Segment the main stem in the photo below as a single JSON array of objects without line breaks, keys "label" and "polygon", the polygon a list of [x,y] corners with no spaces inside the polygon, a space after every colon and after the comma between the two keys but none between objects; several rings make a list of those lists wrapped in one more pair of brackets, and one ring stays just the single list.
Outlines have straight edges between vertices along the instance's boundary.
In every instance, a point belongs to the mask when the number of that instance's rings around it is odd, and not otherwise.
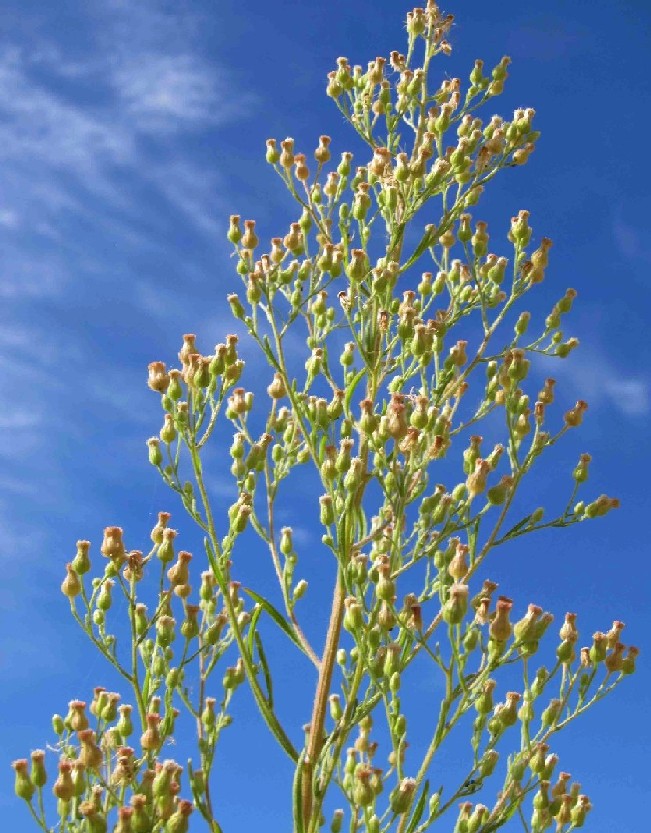
[{"label": "main stem", "polygon": [[337,570],[336,582],[330,618],[313,706],[307,749],[303,764],[302,787],[302,808],[305,832],[309,831],[312,813],[313,783],[315,768],[323,746],[325,721],[328,698],[330,692],[334,667],[339,643],[344,610],[345,589],[342,569],[340,565]]}]

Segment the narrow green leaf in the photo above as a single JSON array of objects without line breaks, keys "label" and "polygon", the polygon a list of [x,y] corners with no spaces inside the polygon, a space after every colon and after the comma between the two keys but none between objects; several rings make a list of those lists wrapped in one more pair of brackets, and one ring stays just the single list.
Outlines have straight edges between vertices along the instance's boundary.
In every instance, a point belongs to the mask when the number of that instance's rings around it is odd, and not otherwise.
[{"label": "narrow green leaf", "polygon": [[424,784],[421,793],[410,820],[406,829],[406,833],[413,833],[422,816],[428,800],[429,784],[428,779]]},{"label": "narrow green leaf", "polygon": [[302,807],[302,791],[303,765],[305,754],[305,749],[300,754],[297,761],[293,784],[293,829],[294,833],[304,833],[304,829]]},{"label": "narrow green leaf", "polygon": [[352,398],[356,388],[360,381],[364,376],[366,372],[366,369],[362,369],[355,376],[347,388],[344,404],[344,412],[349,415],[350,411],[350,407]]},{"label": "narrow green leaf", "polygon": [[263,647],[261,638],[257,630],[255,633],[255,641],[259,659],[262,669],[267,691],[267,698],[270,708],[273,708],[273,685],[272,678]]},{"label": "narrow green leaf", "polygon": [[247,594],[263,608],[276,623],[283,632],[290,638],[293,643],[303,651],[305,650],[290,624],[276,608],[265,598],[256,592],[243,586],[241,590]]},{"label": "narrow green leaf", "polygon": [[263,611],[263,607],[259,606],[254,609],[254,611],[249,626],[247,637],[247,646],[249,655],[253,656],[254,640],[258,621]]}]

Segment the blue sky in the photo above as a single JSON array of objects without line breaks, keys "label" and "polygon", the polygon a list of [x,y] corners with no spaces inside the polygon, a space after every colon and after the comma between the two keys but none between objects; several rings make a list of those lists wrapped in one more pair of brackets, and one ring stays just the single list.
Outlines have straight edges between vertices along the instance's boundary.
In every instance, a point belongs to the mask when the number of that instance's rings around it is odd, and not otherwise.
[{"label": "blue sky", "polygon": [[[310,150],[321,132],[331,134],[336,152],[359,148],[324,91],[324,79],[339,54],[358,64],[403,46],[402,22],[411,4],[381,0],[330,0],[326,3],[137,0],[6,0],[0,20],[0,428],[0,559],[4,579],[0,588],[0,809],[14,831],[31,830],[28,816],[12,795],[8,762],[49,740],[49,716],[111,678],[69,618],[59,584],[78,537],[98,542],[106,524],[125,526],[131,547],[142,547],[158,510],[173,506],[146,459],[144,440],[159,429],[159,404],[144,383],[149,360],[173,361],[183,332],[197,332],[206,353],[233,328],[223,298],[237,286],[225,230],[230,212],[257,219],[263,239],[282,232],[294,215],[285,190],[264,161],[264,139],[289,135]],[[582,348],[553,370],[563,402],[583,397],[591,403],[585,425],[539,476],[537,502],[555,496],[560,468],[570,469],[582,450],[594,456],[589,491],[617,495],[623,507],[605,519],[537,540],[497,556],[492,574],[522,605],[535,600],[558,616],[578,609],[586,635],[620,617],[626,622],[625,640],[644,649],[638,676],[559,741],[563,767],[577,775],[596,805],[589,826],[594,833],[635,833],[648,788],[650,625],[648,539],[651,389],[649,329],[651,304],[651,180],[647,157],[651,9],[646,2],[476,2],[449,6],[456,19],[453,57],[438,62],[439,73],[466,77],[476,56],[492,67],[504,53],[513,58],[506,92],[493,109],[507,116],[515,107],[533,106],[542,137],[526,168],[505,172],[488,192],[484,214],[495,228],[507,230],[509,216],[528,207],[536,235],[554,239],[550,270],[532,308],[544,314],[569,285],[580,292],[567,333],[579,337]],[[256,722],[245,728],[244,751],[233,741],[223,796],[225,833],[277,815],[271,830],[288,829],[288,773],[270,751],[273,773],[252,749],[267,749]],[[215,454],[212,481],[216,501],[224,503],[228,487]],[[300,687],[287,709],[305,721],[309,710]],[[301,529],[305,549],[318,552],[318,537],[306,526]],[[252,796],[252,784],[265,777],[264,806]]]}]

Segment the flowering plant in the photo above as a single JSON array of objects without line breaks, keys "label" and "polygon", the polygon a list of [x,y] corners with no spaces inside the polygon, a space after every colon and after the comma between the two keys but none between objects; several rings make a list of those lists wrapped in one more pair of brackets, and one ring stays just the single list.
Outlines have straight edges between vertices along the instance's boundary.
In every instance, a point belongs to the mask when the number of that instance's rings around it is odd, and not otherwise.
[{"label": "flowering plant", "polygon": [[[633,673],[638,649],[623,646],[619,620],[580,647],[576,613],[565,613],[551,663],[539,660],[553,616],[535,604],[513,603],[485,573],[488,556],[499,547],[541,529],[565,527],[606,515],[618,502],[607,496],[579,499],[591,458],[583,453],[569,478],[567,500],[561,514],[546,520],[542,507],[519,512],[520,487],[548,450],[581,424],[587,405],[582,400],[560,417],[554,415],[554,379],[534,387],[531,357],[539,354],[564,360],[578,344],[560,329],[577,293],[567,290],[533,336],[521,302],[546,276],[551,240],[534,243],[527,210],[510,219],[507,254],[494,253],[486,222],[473,217],[485,187],[502,169],[526,164],[538,138],[530,108],[484,122],[476,111],[503,91],[509,60],[504,57],[490,73],[476,60],[465,89],[456,77],[431,88],[430,63],[451,50],[447,37],[452,21],[431,1],[407,15],[408,50],[369,62],[367,71],[339,57],[326,90],[368,149],[356,168],[348,151],[331,164],[331,138],[321,135],[311,163],[289,140],[267,142],[267,157],[297,204],[297,220],[263,247],[252,221],[232,215],[228,232],[245,292],[227,296],[237,327],[258,350],[268,373],[265,404],[247,386],[240,336],[231,333],[206,356],[191,335],[184,335],[177,369],[157,360],[149,366],[149,387],[160,396],[164,420],[159,435],[148,440],[149,459],[201,532],[205,546],[200,558],[179,548],[169,512],[160,512],[148,552],[127,548],[121,527],[108,526],[100,546],[102,567],[91,580],[91,543],[80,540],[61,587],[81,628],[124,679],[134,705],[98,686],[90,702],[71,700],[66,716],[53,716],[58,764],[52,812],[46,805],[45,751],[14,763],[17,791],[42,831],[117,831],[183,833],[197,819],[212,833],[222,830],[212,788],[216,747],[232,721],[231,706],[240,686],[248,686],[262,718],[289,760],[294,833],[316,833],[326,822],[335,833],[347,822],[350,831],[420,833],[452,818],[456,833],[490,833],[518,815],[530,833],[580,828],[592,805],[552,752],[553,737]],[[297,574],[299,559],[292,526],[278,527],[289,475],[308,466],[320,482],[318,517],[334,583],[321,646],[308,637],[300,602],[313,591]],[[310,721],[305,730],[280,720],[273,681],[283,676],[264,651],[270,626],[301,654],[315,679]],[[204,470],[207,445],[229,424],[235,429],[229,455],[237,498],[225,513],[214,508]],[[439,712],[429,741],[422,746],[423,722],[408,714],[402,679],[429,662],[440,680]],[[253,533],[268,551],[278,582],[277,594],[238,581],[238,545]],[[470,738],[462,776],[439,787],[438,756],[457,726],[465,727]],[[183,712],[193,720],[197,744],[186,769],[165,754]],[[477,432],[481,422],[504,438],[490,447]],[[304,349],[304,370],[296,368],[297,343]]]}]

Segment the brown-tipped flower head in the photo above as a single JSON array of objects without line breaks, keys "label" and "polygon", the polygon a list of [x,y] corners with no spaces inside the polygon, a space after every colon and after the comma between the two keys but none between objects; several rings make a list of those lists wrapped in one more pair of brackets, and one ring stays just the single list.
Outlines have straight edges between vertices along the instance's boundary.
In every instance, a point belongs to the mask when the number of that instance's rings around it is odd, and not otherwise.
[{"label": "brown-tipped flower head", "polygon": [[466,484],[468,491],[469,498],[472,499],[483,492],[486,487],[486,481],[491,469],[490,464],[485,460],[478,458],[475,463],[474,471],[468,476]]},{"label": "brown-tipped flower head", "polygon": [[69,711],[65,721],[67,726],[73,731],[78,732],[88,728],[89,724],[87,716],[85,712],[86,704],[84,701],[77,700],[69,701]]},{"label": "brown-tipped flower head", "polygon": [[626,625],[621,621],[615,620],[610,630],[607,634],[608,642],[608,648],[612,650],[619,641],[619,638],[622,632]]},{"label": "brown-tipped flower head", "polygon": [[500,596],[496,605],[496,611],[493,620],[490,625],[489,630],[490,637],[498,642],[506,642],[511,635],[512,631],[512,626],[509,619],[509,615],[513,605],[512,600],[504,596]]},{"label": "brown-tipped flower head", "polygon": [[584,400],[579,400],[574,407],[565,413],[564,418],[565,424],[569,427],[576,427],[582,424],[584,412],[588,409],[588,405]]},{"label": "brown-tipped flower head", "polygon": [[90,546],[91,546],[90,542],[86,540],[81,540],[76,542],[76,553],[71,563],[72,567],[79,577],[90,571],[91,565],[89,555]]},{"label": "brown-tipped flower head", "polygon": [[559,634],[561,640],[574,643],[578,640],[579,634],[575,624],[577,616],[577,614],[569,612],[565,614],[564,624],[561,627]]},{"label": "brown-tipped flower head", "polygon": [[468,572],[469,566],[468,568],[467,558],[469,550],[469,547],[459,542],[457,545],[455,554],[450,562],[448,566],[448,574],[457,582],[464,578]]},{"label": "brown-tipped flower head", "polygon": [[163,393],[167,390],[170,382],[170,378],[167,372],[165,363],[161,361],[150,362],[148,366],[148,387],[156,392]]},{"label": "brown-tipped flower head", "polygon": [[46,784],[47,780],[47,775],[44,763],[45,757],[45,750],[36,749],[31,754],[31,767],[30,778],[33,785],[40,788]]},{"label": "brown-tipped flower head", "polygon": [[455,583],[450,587],[448,600],[444,604],[442,612],[443,619],[449,624],[458,624],[463,620],[468,608],[468,586],[460,583]]},{"label": "brown-tipped flower head", "polygon": [[165,828],[165,833],[187,833],[189,825],[189,818],[194,808],[192,802],[184,799],[179,799],[175,810],[167,821]]},{"label": "brown-tipped flower head", "polygon": [[76,572],[73,568],[71,563],[66,563],[66,576],[61,584],[61,592],[68,598],[72,600],[74,598],[81,592],[82,588],[81,582]]},{"label": "brown-tipped flower head", "polygon": [[103,760],[103,754],[101,749],[97,746],[95,732],[91,729],[85,729],[76,734],[81,745],[79,758],[88,770],[96,770],[101,764]]},{"label": "brown-tipped flower head", "polygon": [[526,643],[536,639],[536,625],[540,618],[543,612],[542,608],[534,604],[530,604],[524,617],[515,624],[513,630],[516,640]]},{"label": "brown-tipped flower head", "polygon": [[15,774],[15,782],[14,787],[16,795],[26,801],[31,801],[35,788],[29,777],[28,770],[28,763],[27,759],[17,759],[12,764]]},{"label": "brown-tipped flower head", "polygon": [[159,730],[159,725],[161,721],[160,715],[156,713],[148,713],[146,717],[147,724],[147,728],[141,737],[141,745],[144,750],[155,750],[161,745],[161,738]]},{"label": "brown-tipped flower head", "polygon": [[71,762],[66,760],[61,760],[58,765],[59,773],[56,781],[53,786],[52,791],[56,798],[65,801],[69,801],[74,795],[75,789],[71,774],[72,766]]},{"label": "brown-tipped flower head", "polygon": [[123,539],[123,531],[121,527],[114,526],[104,528],[104,534],[102,543],[100,549],[101,553],[106,557],[120,564],[124,561],[126,554]]}]

